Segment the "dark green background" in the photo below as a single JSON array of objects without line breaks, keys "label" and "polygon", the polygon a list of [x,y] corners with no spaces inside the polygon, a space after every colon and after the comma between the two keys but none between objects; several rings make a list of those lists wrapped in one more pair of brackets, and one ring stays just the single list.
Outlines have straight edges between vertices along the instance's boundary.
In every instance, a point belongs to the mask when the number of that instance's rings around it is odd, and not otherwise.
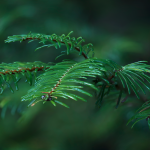
[{"label": "dark green background", "polygon": [[[77,37],[82,36],[86,41],[86,43],[93,43],[95,50],[95,56],[99,58],[110,59],[122,65],[141,60],[145,60],[149,61],[150,51],[150,3],[145,0],[128,0],[124,1],[114,0],[88,0],[84,1],[78,0],[28,0],[0,0],[0,62],[10,63],[15,61],[30,62],[36,61],[51,62],[56,62],[55,57],[60,54],[60,50],[55,50],[55,48],[44,48],[38,51],[34,52],[35,48],[40,45],[36,42],[28,44],[26,42],[5,44],[4,41],[9,35],[28,34],[30,31],[38,33],[51,34],[55,33],[59,35],[63,34],[67,34],[71,31],[74,31],[73,36]],[[125,126],[128,120],[141,105],[144,101],[132,97],[128,99],[126,103],[120,105],[118,109],[115,109],[116,99],[112,98],[104,103],[100,110],[95,109],[95,103],[96,99],[92,98],[88,98],[86,103],[81,101],[75,102],[67,99],[66,103],[70,106],[70,110],[61,106],[54,107],[49,102],[43,105],[40,103],[32,107],[27,109],[23,116],[19,113],[19,109],[15,114],[11,109],[7,109],[5,117],[4,112],[0,108],[2,118],[0,118],[0,150],[85,150],[149,150],[150,133],[146,120],[140,122],[131,130],[131,124]],[[24,78],[19,85],[20,90],[12,95],[9,90],[4,92],[4,95],[0,96],[0,102],[5,99],[6,102],[11,101],[13,105],[20,104],[21,97],[26,93],[30,86],[23,82]],[[70,55],[65,58],[74,58],[74,55]],[[60,57],[57,61],[61,61]],[[25,106],[28,104],[22,104]]]}]

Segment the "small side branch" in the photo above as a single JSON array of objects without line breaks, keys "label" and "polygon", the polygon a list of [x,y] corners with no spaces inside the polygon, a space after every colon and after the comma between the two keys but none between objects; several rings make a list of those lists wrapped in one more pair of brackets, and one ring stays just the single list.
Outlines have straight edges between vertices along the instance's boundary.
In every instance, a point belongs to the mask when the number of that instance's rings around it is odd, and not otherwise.
[{"label": "small side branch", "polygon": [[[43,67],[34,67],[30,69],[28,68],[24,68],[17,70],[11,70],[3,72],[0,72],[0,74],[6,75],[7,74],[13,74],[22,72],[22,70],[26,70],[23,72],[27,72],[27,70],[31,72],[34,71],[36,70],[34,69],[39,69],[36,71],[41,71],[45,68]],[[46,69],[50,68],[51,67],[47,67]]]},{"label": "small side branch", "polygon": [[[28,37],[26,38],[22,38],[23,41],[30,40],[42,40],[40,38],[32,37]],[[88,59],[88,58],[84,52],[82,52],[82,56],[86,59]],[[79,52],[80,52],[80,49],[77,47],[73,47]],[[60,43],[65,44],[65,42],[61,41],[59,41]],[[54,42],[57,42],[57,40],[53,39]],[[71,44],[69,43],[68,44],[71,48]]]}]

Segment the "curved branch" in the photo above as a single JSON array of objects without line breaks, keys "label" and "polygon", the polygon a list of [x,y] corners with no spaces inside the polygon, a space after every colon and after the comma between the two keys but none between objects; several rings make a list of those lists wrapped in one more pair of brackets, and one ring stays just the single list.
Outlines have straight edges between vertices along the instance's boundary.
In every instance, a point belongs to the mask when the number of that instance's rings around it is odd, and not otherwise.
[{"label": "curved branch", "polygon": [[[31,38],[33,37],[29,37],[25,38],[22,38],[23,41],[30,40],[42,40],[39,38],[35,38],[37,37]],[[82,52],[82,56],[86,59],[88,59],[88,58],[84,52]],[[73,47],[79,52],[80,52],[80,49],[77,47]],[[59,41],[60,43],[65,44],[65,42],[61,41]],[[54,42],[58,42],[54,39],[53,40]],[[69,43],[68,44],[71,48],[71,44]]]},{"label": "curved branch", "polygon": [[[11,70],[3,72],[0,72],[0,76],[2,73],[4,75],[9,74],[13,74],[22,72],[22,70],[26,70],[24,71],[27,72],[27,70],[31,72],[35,70],[35,69],[39,69],[36,71],[41,71],[45,68],[43,67],[34,67],[30,69],[28,68],[23,68],[17,71],[18,70]],[[47,69],[51,67],[46,67],[46,69]]]}]

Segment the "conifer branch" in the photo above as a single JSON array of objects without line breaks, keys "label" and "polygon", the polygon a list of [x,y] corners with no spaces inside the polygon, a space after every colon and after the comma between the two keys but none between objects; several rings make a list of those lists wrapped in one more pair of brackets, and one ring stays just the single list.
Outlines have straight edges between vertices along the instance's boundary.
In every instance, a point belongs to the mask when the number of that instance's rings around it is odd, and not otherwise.
[{"label": "conifer branch", "polygon": [[[42,71],[44,68],[45,67],[32,67],[34,68],[29,69],[31,68],[24,68],[17,70],[10,70],[2,72],[0,72],[0,76],[2,73],[3,75],[10,74],[14,74],[24,72],[30,71],[31,72],[37,70],[38,71]],[[47,67],[44,69],[47,69],[51,67]]]},{"label": "conifer branch", "polygon": [[[32,75],[39,71],[44,71],[44,73],[35,78],[35,85],[29,90],[27,94],[22,97],[22,101],[31,101],[30,106],[34,106],[37,102],[42,101],[44,102],[49,101],[56,107],[56,103],[68,108],[69,106],[62,102],[63,100],[69,98],[75,100],[79,99],[86,102],[86,99],[78,95],[78,93],[87,95],[88,96],[93,96],[90,92],[85,90],[84,86],[88,86],[96,91],[97,99],[96,105],[101,106],[103,99],[107,99],[107,95],[111,94],[118,95],[116,108],[120,105],[118,104],[125,102],[131,93],[133,93],[137,96],[138,100],[142,94],[146,94],[145,89],[150,90],[150,65],[146,65],[146,61],[140,61],[126,65],[127,66],[121,66],[114,62],[110,60],[104,59],[98,59],[93,57],[93,46],[91,43],[84,45],[81,44],[85,41],[81,37],[77,38],[73,37],[71,39],[70,34],[73,32],[70,32],[67,36],[63,35],[59,36],[55,34],[50,35],[31,33],[27,35],[16,35],[10,36],[4,41],[7,43],[19,41],[30,41],[27,43],[37,40],[44,45],[35,49],[37,50],[44,47],[49,47],[53,46],[57,49],[64,45],[66,46],[66,50],[60,55],[69,54],[75,50],[86,59],[80,62],[72,61],[71,60],[59,62],[59,63],[49,65],[41,62],[28,63],[24,63],[16,62],[9,64],[4,63],[0,64],[0,84],[1,94],[3,93],[4,87],[3,82],[13,91],[10,84],[12,78],[17,90],[18,88],[17,84],[19,81],[18,73],[26,77],[27,82],[32,86]],[[134,124],[139,121],[146,118],[150,127],[150,102],[146,102],[138,111],[129,121],[136,119]],[[87,77],[94,78],[93,82],[86,81]],[[124,92],[127,96],[122,100],[121,99]],[[92,51],[92,57],[88,54]],[[119,94],[117,90],[120,90]]]},{"label": "conifer branch", "polygon": [[[91,43],[83,45],[82,44],[85,40],[81,37],[77,38],[77,39],[73,37],[71,39],[70,34],[74,32],[72,30],[66,37],[63,33],[63,35],[59,36],[55,34],[51,35],[38,34],[34,33],[30,33],[27,35],[16,35],[10,36],[4,41],[7,43],[18,41],[22,42],[23,41],[29,40],[29,42],[31,42],[35,40],[40,40],[39,44],[40,43],[43,43],[44,45],[40,47],[36,48],[36,50],[37,50],[44,47],[49,47],[54,46],[56,49],[61,47],[61,45],[66,45],[67,49],[67,56],[70,52],[70,51],[74,50],[74,49],[79,52],[79,55],[81,55],[86,59],[91,57],[87,55],[92,51],[92,57],[94,57],[93,46]],[[45,44],[46,42],[50,42],[52,44]]]},{"label": "conifer branch", "polygon": [[25,76],[27,82],[31,85],[32,85],[33,77],[32,77],[34,74],[34,79],[36,82],[36,73],[39,71],[43,71],[50,68],[51,65],[50,64],[46,64],[39,61],[35,61],[37,62],[28,62],[24,63],[20,62],[8,63],[4,63],[0,64],[0,82],[1,90],[1,94],[3,93],[4,89],[5,86],[3,85],[7,85],[7,86],[12,92],[12,93],[14,92],[11,86],[11,83],[14,82],[16,89],[17,91],[18,89],[18,82],[19,82],[21,78],[20,75]]},{"label": "conifer branch", "polygon": [[[24,41],[29,40],[40,40],[42,39],[38,38],[32,37],[34,38],[30,37],[24,38],[23,36],[22,40]],[[82,52],[82,56],[86,59],[88,59],[88,58],[84,52]],[[73,47],[79,52],[80,52],[80,49],[77,47]],[[65,44],[65,42],[61,41],[59,41],[60,43]],[[57,43],[58,41],[54,39],[52,40]],[[68,44],[71,48],[71,44],[69,43]]]}]

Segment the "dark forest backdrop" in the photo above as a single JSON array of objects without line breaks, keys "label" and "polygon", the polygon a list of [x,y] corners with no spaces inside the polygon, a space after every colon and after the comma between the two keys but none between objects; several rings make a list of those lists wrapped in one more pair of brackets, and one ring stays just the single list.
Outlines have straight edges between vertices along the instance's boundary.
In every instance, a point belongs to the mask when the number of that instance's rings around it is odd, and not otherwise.
[{"label": "dark forest backdrop", "polygon": [[[38,51],[34,52],[35,48],[38,46],[38,42],[27,44],[27,42],[21,43],[15,43],[5,44],[4,41],[9,35],[22,34],[28,34],[30,31],[38,33],[51,34],[55,33],[59,35],[63,34],[67,34],[71,31],[74,31],[73,36],[77,37],[82,36],[86,41],[86,43],[93,43],[95,50],[95,56],[99,58],[110,59],[122,65],[141,60],[146,60],[150,62],[149,58],[150,54],[150,3],[145,0],[120,1],[118,0],[88,0],[84,1],[78,0],[35,0],[0,0],[0,62],[10,63],[16,61],[34,62],[32,61],[55,62],[55,57],[61,52],[52,48],[44,48]],[[24,113],[19,111],[28,104],[21,104],[16,112],[10,109],[4,110],[0,109],[1,114],[0,123],[0,150],[81,150],[79,149],[93,150],[149,150],[149,145],[150,137],[147,122],[144,120],[140,122],[131,130],[131,124],[125,126],[128,120],[141,105],[144,101],[131,97],[125,103],[120,105],[118,109],[115,109],[116,100],[112,98],[104,103],[98,111],[95,107],[95,99],[90,97],[86,103],[81,101],[76,102],[68,100],[69,109],[59,106],[55,107],[47,103],[43,105],[40,103],[31,108],[27,108]],[[27,91],[31,87],[22,80],[22,83],[19,84],[19,91],[11,94],[9,90],[4,92],[4,94],[0,96],[0,107],[4,105],[1,100],[11,101],[15,108],[20,104],[20,99]],[[70,55],[66,57],[73,59],[75,55]],[[56,60],[60,62],[63,58]]]}]

